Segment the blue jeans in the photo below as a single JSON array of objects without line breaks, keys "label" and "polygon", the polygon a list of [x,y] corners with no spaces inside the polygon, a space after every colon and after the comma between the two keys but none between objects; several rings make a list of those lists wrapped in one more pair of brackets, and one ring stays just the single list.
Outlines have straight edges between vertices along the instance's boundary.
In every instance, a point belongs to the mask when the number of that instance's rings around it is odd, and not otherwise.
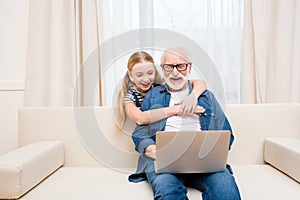
[{"label": "blue jeans", "polygon": [[241,199],[238,188],[235,181],[234,177],[230,174],[228,170],[214,173],[198,174],[156,174],[153,169],[154,169],[153,162],[148,163],[146,174],[147,179],[152,188],[154,197],[155,200],[187,200],[187,187],[194,188],[202,192],[202,200],[239,200]]}]

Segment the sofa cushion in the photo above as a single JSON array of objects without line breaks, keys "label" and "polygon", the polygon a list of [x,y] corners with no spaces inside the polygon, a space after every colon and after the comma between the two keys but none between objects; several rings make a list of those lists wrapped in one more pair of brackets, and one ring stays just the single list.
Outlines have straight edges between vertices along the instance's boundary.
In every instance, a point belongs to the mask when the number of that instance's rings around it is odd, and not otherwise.
[{"label": "sofa cushion", "polygon": [[293,178],[300,183],[300,141],[299,139],[287,138],[269,138],[265,140],[264,147],[264,158],[267,163],[269,163],[275,167],[288,175]]},{"label": "sofa cushion", "polygon": [[[95,167],[62,167],[27,194],[22,197],[21,200],[63,200],[70,199],[74,200],[91,199],[107,199],[140,200],[148,200],[153,199],[152,189],[146,181],[138,183],[132,183],[128,181],[129,173],[114,170],[109,168]],[[189,188],[188,195],[191,200],[196,199],[201,199],[201,193],[194,189]]]},{"label": "sofa cushion", "polygon": [[[70,199],[74,200],[91,199],[108,199],[137,200],[148,200],[153,199],[152,191],[147,182],[133,183],[128,182],[128,173],[116,171],[108,168],[84,167],[62,167],[19,200],[61,200]],[[241,193],[242,199],[257,200],[275,200],[279,199],[300,200],[300,185],[295,181],[269,165],[245,165],[241,166],[233,166],[234,175]],[[190,200],[201,200],[201,193],[194,189],[188,188],[188,195]]]},{"label": "sofa cushion", "polygon": [[51,173],[63,164],[64,157],[63,146],[62,142],[58,141],[48,141],[46,142],[38,142],[27,145],[19,148],[0,157],[0,199],[11,199],[18,198],[40,182]]},{"label": "sofa cushion", "polygon": [[238,185],[241,195],[242,199],[247,200],[280,200],[284,199],[293,200],[300,200],[300,184],[298,183],[270,165],[234,165],[233,167],[234,175]]}]

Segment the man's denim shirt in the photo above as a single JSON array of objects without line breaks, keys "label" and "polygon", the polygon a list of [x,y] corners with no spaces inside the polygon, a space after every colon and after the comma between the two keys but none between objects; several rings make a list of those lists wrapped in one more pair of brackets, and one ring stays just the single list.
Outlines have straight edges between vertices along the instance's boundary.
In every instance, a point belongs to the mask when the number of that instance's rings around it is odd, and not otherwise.
[{"label": "man's denim shirt", "polygon": [[[197,105],[201,106],[205,108],[205,112],[199,116],[201,126],[201,130],[230,130],[231,134],[229,150],[233,142],[234,138],[231,127],[225,115],[213,94],[211,91],[206,90],[198,99]],[[135,149],[140,153],[140,157],[136,174],[131,175],[129,178],[130,181],[137,182],[144,180],[145,177],[138,177],[138,175],[144,172],[146,165],[144,161],[142,161],[145,157],[144,153],[146,148],[150,145],[156,143],[156,131],[163,131],[165,128],[167,118],[157,122],[147,125],[137,125],[132,135],[132,138],[135,145]],[[168,107],[170,101],[171,95],[168,91],[166,85],[157,86],[148,91],[144,99],[141,109],[143,111],[159,108]],[[191,93],[192,87],[189,82],[189,90]]]}]

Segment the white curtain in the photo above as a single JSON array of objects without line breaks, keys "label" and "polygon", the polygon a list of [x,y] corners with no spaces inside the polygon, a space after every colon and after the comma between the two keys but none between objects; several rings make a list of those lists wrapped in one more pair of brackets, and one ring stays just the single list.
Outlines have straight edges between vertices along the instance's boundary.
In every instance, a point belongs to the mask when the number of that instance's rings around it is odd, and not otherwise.
[{"label": "white curtain", "polygon": [[[120,42],[126,44],[122,38],[115,38],[118,34],[146,27],[169,30],[185,35],[195,41],[199,46],[203,47],[215,64],[224,86],[226,97],[226,103],[239,103],[240,98],[241,48],[243,21],[243,0],[175,0],[171,1],[163,0],[116,0],[112,1],[90,0],[41,0],[30,0],[28,43],[24,106],[60,106],[83,105],[111,105],[118,85],[126,70],[126,63],[129,56],[136,48],[121,55],[116,54]],[[150,50],[158,65],[161,51],[156,51]],[[109,48],[104,52],[99,50],[99,45],[104,46],[108,40]],[[135,39],[143,42],[145,37],[141,35]],[[100,64],[104,62],[104,68],[100,69]],[[99,78],[102,82],[99,87]],[[99,102],[99,93],[102,95]]]},{"label": "white curtain", "polygon": [[[114,42],[115,38],[122,34],[130,31],[148,27],[155,29],[162,29],[172,31],[183,35],[189,38],[204,49],[212,60],[216,67],[220,75],[225,89],[226,103],[240,103],[240,81],[242,61],[242,41],[244,4],[243,0],[174,0],[170,1],[166,0],[146,0],[142,1],[134,0],[115,0],[113,1],[102,2],[103,24],[103,30],[102,35],[103,41],[108,41],[117,45],[118,39]],[[132,49],[121,55],[116,54],[114,58],[111,62],[109,67],[102,71],[103,83],[103,96],[104,105],[109,105],[113,104],[121,80],[126,71],[126,62],[131,53],[140,49]],[[145,49],[153,55],[158,65],[160,61],[161,50],[153,48]],[[141,35],[133,39],[142,43],[150,37]],[[172,45],[177,46],[180,42],[174,41]],[[128,46],[136,41],[128,40]],[[206,77],[195,76],[192,78],[201,78],[205,79]],[[171,40],[171,38],[166,37],[166,40]],[[114,53],[112,48],[110,54]]]},{"label": "white curtain", "polygon": [[91,54],[99,55],[98,48],[100,41],[100,15],[98,2],[94,0],[62,0],[30,0],[27,58],[26,71],[26,77],[24,101],[24,106],[71,106],[88,105],[93,104],[90,95],[92,91],[96,99],[96,105],[99,105],[99,85],[93,85],[87,84],[88,80],[94,80],[99,78],[98,74],[100,74],[99,57],[95,63],[97,66],[90,70],[83,67]]},{"label": "white curtain", "polygon": [[243,56],[243,65],[242,98],[242,103],[281,103],[300,102],[300,25],[300,2],[296,0],[245,0],[245,22]]}]

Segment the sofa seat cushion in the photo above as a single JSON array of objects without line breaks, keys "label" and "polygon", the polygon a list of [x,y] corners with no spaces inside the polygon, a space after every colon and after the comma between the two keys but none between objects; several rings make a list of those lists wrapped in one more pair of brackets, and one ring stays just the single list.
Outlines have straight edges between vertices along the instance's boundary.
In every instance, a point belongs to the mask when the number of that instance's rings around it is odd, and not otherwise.
[{"label": "sofa seat cushion", "polygon": [[[149,200],[153,199],[153,196],[151,188],[146,181],[135,183],[128,182],[129,173],[116,171],[112,169],[99,167],[62,167],[31,191],[21,198],[21,200],[62,200],[70,199],[74,200],[91,199],[107,199],[140,200],[144,199]],[[194,189],[189,189],[188,196],[189,194],[190,199],[201,199],[201,193]]]},{"label": "sofa seat cushion", "polygon": [[300,184],[283,173],[273,167],[269,165],[241,165],[239,166],[233,166],[235,177],[240,190],[241,194],[243,200],[279,200],[283,199],[294,200],[300,200]]},{"label": "sofa seat cushion", "polygon": [[[56,172],[31,191],[21,198],[21,200],[54,200],[52,199],[61,200],[70,199],[74,200],[89,199],[101,199],[148,200],[153,199],[152,191],[147,182],[131,183],[127,180],[129,174],[124,172],[119,172],[108,168],[68,167],[62,167]],[[244,165],[242,166],[233,166],[234,174],[241,193],[242,199],[247,200],[262,200],[271,199],[275,200],[279,199],[300,200],[300,185],[295,181],[269,165]],[[194,189],[188,188],[188,195],[191,200],[201,200],[201,193]]]},{"label": "sofa seat cushion", "polygon": [[59,141],[46,141],[44,142],[38,142],[27,145],[19,148],[15,150],[4,155],[0,156],[0,199],[14,199],[18,198],[40,182],[50,174],[58,168],[63,165],[64,157],[63,144]]}]

